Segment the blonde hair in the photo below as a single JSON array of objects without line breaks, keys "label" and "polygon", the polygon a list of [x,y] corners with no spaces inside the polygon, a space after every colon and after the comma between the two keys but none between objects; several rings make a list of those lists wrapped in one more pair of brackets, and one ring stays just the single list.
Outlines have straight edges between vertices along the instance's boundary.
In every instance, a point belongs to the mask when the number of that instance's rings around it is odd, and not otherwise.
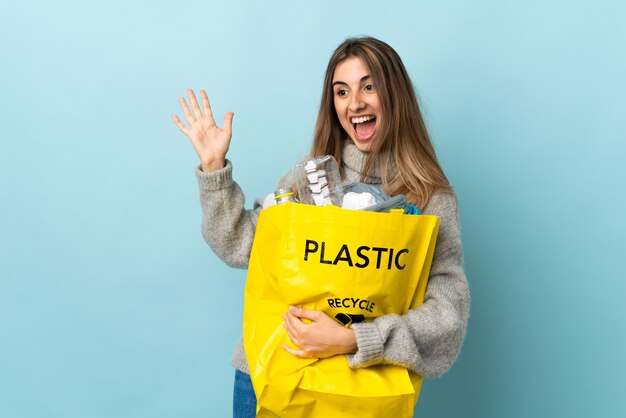
[{"label": "blonde hair", "polygon": [[380,171],[383,190],[390,195],[405,194],[410,202],[423,209],[433,192],[453,193],[450,185],[438,162],[417,101],[414,88],[406,70],[399,56],[394,49],[384,42],[371,37],[360,37],[346,39],[334,52],[327,67],[311,153],[312,156],[333,155],[342,168],[342,142],[348,135],[341,126],[334,105],[332,83],[334,72],[338,64],[350,57],[358,57],[366,64],[370,71],[370,75],[376,84],[383,116],[378,131],[373,139],[363,174],[363,180],[377,163]]}]

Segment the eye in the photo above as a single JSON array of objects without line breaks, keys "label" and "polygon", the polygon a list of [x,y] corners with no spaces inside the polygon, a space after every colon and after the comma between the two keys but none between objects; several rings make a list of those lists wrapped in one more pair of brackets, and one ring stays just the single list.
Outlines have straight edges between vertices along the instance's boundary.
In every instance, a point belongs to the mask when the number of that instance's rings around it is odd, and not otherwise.
[{"label": "eye", "polygon": [[344,89],[337,89],[335,93],[337,96],[342,97],[346,96],[348,93],[348,91]]},{"label": "eye", "polygon": [[369,84],[364,87],[365,92],[366,91],[372,91],[376,90],[376,86],[373,84]]}]

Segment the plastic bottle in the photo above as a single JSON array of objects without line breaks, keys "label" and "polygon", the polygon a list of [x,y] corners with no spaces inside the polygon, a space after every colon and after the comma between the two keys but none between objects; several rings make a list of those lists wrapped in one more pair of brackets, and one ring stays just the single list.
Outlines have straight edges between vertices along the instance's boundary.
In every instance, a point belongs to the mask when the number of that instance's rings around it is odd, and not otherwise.
[{"label": "plastic bottle", "polygon": [[295,167],[294,173],[300,202],[320,206],[331,204],[338,206],[342,206],[343,196],[343,190],[338,165],[333,156],[329,155],[325,155],[298,163]]},{"label": "plastic bottle", "polygon": [[291,189],[286,188],[282,188],[275,191],[274,194],[276,204],[282,204],[288,202],[296,202],[295,198],[294,193]]}]

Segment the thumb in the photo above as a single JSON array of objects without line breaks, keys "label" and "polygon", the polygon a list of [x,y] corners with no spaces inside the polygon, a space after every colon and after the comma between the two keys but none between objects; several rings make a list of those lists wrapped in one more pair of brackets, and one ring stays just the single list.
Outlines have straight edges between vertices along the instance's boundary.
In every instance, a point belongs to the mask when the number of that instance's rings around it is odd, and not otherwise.
[{"label": "thumb", "polygon": [[223,129],[227,130],[228,132],[232,133],[232,122],[234,115],[234,113],[233,112],[229,112],[224,116],[223,123]]}]

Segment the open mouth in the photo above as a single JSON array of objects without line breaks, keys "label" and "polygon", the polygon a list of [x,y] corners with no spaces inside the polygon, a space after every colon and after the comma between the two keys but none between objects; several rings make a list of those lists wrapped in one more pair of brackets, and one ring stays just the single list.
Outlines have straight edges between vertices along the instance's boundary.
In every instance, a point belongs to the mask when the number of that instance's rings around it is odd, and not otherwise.
[{"label": "open mouth", "polygon": [[366,141],[370,139],[374,136],[376,129],[376,117],[373,115],[366,115],[362,116],[349,118],[352,124],[356,135],[356,139],[360,141]]}]

